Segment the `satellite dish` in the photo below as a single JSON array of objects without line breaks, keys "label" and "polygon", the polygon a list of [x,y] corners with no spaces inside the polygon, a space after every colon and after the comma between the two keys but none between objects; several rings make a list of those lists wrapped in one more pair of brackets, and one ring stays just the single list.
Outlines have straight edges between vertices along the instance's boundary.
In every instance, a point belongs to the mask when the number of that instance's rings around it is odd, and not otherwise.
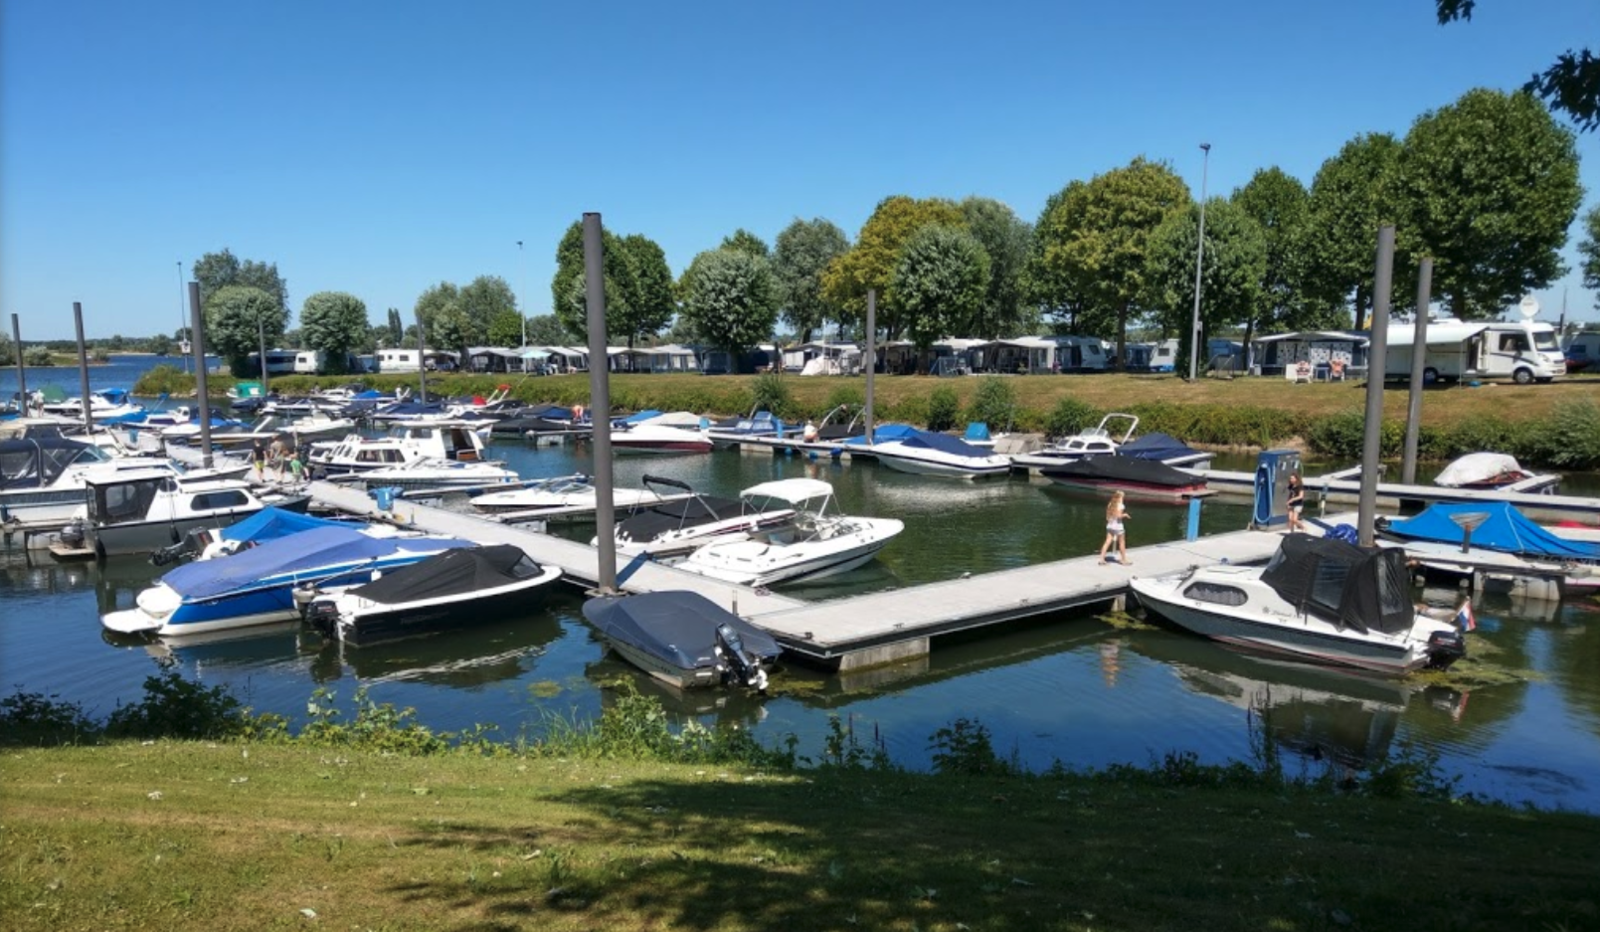
[{"label": "satellite dish", "polygon": [[1538,313],[1540,309],[1540,305],[1537,299],[1531,295],[1523,297],[1519,305],[1520,311],[1524,318],[1531,321]]}]

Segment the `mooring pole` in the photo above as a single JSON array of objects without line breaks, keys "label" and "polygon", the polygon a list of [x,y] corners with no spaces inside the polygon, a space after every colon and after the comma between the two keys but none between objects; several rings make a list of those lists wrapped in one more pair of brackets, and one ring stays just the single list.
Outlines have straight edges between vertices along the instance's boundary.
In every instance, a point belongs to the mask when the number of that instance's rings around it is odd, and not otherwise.
[{"label": "mooring pole", "polygon": [[16,364],[18,377],[19,395],[22,416],[27,416],[29,412],[29,399],[26,385],[25,368],[20,332],[19,314],[13,313],[11,318],[15,351],[17,355]]},{"label": "mooring pole", "polygon": [[597,588],[601,593],[614,593],[616,589],[616,563],[612,449],[610,433],[609,363],[606,336],[602,224],[599,212],[586,212],[583,216],[582,238],[584,251],[592,433],[593,469],[596,494],[596,534],[599,542],[598,555]]},{"label": "mooring pole", "polygon": [[1395,229],[1391,224],[1379,228],[1375,273],[1366,400],[1362,467],[1358,509],[1358,541],[1363,546],[1373,546],[1378,476],[1380,468],[1384,381],[1386,369],[1386,350],[1395,239]]},{"label": "mooring pole", "polygon": [[213,465],[209,409],[208,372],[205,363],[205,348],[200,290],[199,282],[191,281],[188,285],[191,321],[190,325],[192,347],[196,366],[197,396],[203,415],[200,421],[200,431],[203,468],[210,469]]},{"label": "mooring pole", "polygon": [[866,357],[868,361],[864,416],[865,442],[870,447],[873,441],[874,419],[874,381],[876,362],[876,289],[869,289],[867,296],[866,327]]},{"label": "mooring pole", "polygon": [[426,381],[426,367],[425,326],[420,311],[416,311],[415,316],[418,333],[419,371],[419,402],[427,402]]},{"label": "mooring pole", "polygon": [[1408,485],[1415,484],[1423,397],[1423,385],[1426,356],[1426,333],[1429,305],[1431,301],[1431,281],[1433,262],[1432,258],[1423,258],[1420,263],[1408,399],[1408,412],[1401,482]]},{"label": "mooring pole", "polygon": [[78,355],[80,380],[80,393],[86,436],[92,436],[94,425],[90,392],[86,348],[84,335],[81,302],[74,302],[73,307]]}]

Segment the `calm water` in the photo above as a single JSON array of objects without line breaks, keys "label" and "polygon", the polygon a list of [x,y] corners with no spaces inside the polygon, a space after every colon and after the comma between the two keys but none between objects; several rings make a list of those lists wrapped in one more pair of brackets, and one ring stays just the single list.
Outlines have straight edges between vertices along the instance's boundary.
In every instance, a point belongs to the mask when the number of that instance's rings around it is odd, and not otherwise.
[{"label": "calm water", "polygon": [[[681,715],[748,727],[771,742],[795,732],[803,753],[819,754],[830,714],[847,718],[861,736],[879,735],[896,761],[925,767],[929,734],[959,716],[979,719],[992,731],[997,749],[1035,767],[1149,762],[1172,750],[1191,750],[1212,763],[1249,757],[1248,708],[1270,700],[1275,732],[1288,749],[1356,764],[1410,744],[1439,753],[1445,771],[1462,774],[1461,788],[1512,801],[1600,811],[1600,603],[1551,605],[1490,598],[1475,606],[1481,633],[1507,666],[1536,671],[1530,682],[1463,692],[1422,688],[1260,661],[1176,632],[1114,630],[1090,616],[1052,616],[1007,631],[936,641],[930,658],[909,665],[839,677],[790,665],[781,678],[805,689],[761,700],[736,695],[675,693],[608,656],[580,617],[581,595],[562,588],[542,612],[426,640],[343,651],[289,624],[248,637],[179,645],[110,639],[99,627],[99,613],[126,605],[159,574],[137,558],[75,565],[55,564],[47,555],[0,551],[0,688],[55,693],[102,716],[121,702],[139,698],[141,681],[168,658],[207,684],[226,684],[256,708],[299,717],[313,688],[327,685],[345,702],[359,685],[376,701],[415,707],[422,722],[441,729],[493,722],[506,737],[537,730],[547,714],[596,716],[607,700],[600,682],[625,676]],[[783,590],[800,598],[824,599],[1095,552],[1102,536],[1103,503],[1021,479],[969,483],[909,477],[870,465],[842,466],[720,451],[710,456],[618,461],[618,484],[636,484],[645,472],[685,480],[702,490],[725,495],[766,479],[807,475],[832,481],[846,510],[903,518],[908,528],[874,563],[831,584]],[[590,471],[587,446],[541,449],[498,444],[494,451],[527,477]],[[1130,531],[1134,545],[1182,536],[1185,509],[1134,503]],[[1208,501],[1202,512],[1203,532],[1234,530],[1248,521],[1247,505]],[[556,532],[586,538],[591,528],[558,528]]]}]

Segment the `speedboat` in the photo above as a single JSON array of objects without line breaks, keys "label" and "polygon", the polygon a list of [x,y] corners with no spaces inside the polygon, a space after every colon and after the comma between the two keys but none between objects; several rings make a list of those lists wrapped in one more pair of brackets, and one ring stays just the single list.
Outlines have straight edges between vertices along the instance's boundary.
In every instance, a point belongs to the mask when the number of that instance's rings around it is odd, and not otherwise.
[{"label": "speedboat", "polygon": [[[514,545],[496,545],[448,550],[383,575],[366,584],[312,596],[304,608],[306,620],[328,637],[357,647],[382,641],[435,634],[475,622],[524,613],[542,598],[544,588],[560,579],[563,571],[553,566],[540,566]],[[297,598],[305,602],[307,590],[302,588]]]},{"label": "speedboat", "polygon": [[602,596],[588,600],[583,607],[584,617],[594,626],[611,649],[652,676],[679,688],[737,685],[764,691],[768,680],[767,669],[782,651],[773,637],[701,595],[687,591],[665,590],[632,595]]},{"label": "speedboat", "polygon": [[100,556],[140,553],[146,554],[179,541],[192,528],[229,525],[256,513],[270,503],[302,512],[309,503],[309,496],[258,496],[245,481],[226,479],[195,479],[166,470],[150,469],[111,474],[91,474],[85,477],[86,508],[82,526],[85,543]]},{"label": "speedboat", "polygon": [[[306,530],[321,527],[352,527],[351,522],[317,517],[271,506],[231,525],[191,529],[179,543],[152,552],[150,562],[157,567],[192,559],[201,560],[213,559]],[[376,536],[382,524],[365,529]]]},{"label": "speedboat", "polygon": [[1208,468],[1214,457],[1213,452],[1196,450],[1167,434],[1155,431],[1119,445],[1115,455],[1159,462],[1175,468]]},{"label": "speedboat", "polygon": [[1485,562],[1483,554],[1506,554],[1525,562],[1529,569],[1549,578],[1559,579],[1563,587],[1570,590],[1591,590],[1600,588],[1600,542],[1567,538],[1528,519],[1511,504],[1502,502],[1473,502],[1465,503],[1435,503],[1417,515],[1404,519],[1378,517],[1376,525],[1379,535],[1402,543],[1410,556],[1431,568],[1452,569],[1464,563]]},{"label": "speedboat", "polygon": [[[619,554],[630,557],[646,552],[658,560],[684,556],[707,543],[747,538],[752,534],[780,527],[792,521],[797,513],[789,501],[775,500],[763,493],[769,483],[745,489],[738,501],[694,493],[685,482],[646,475],[643,480],[647,487],[654,484],[677,488],[689,493],[688,497],[648,507],[618,522],[615,527],[616,550]],[[597,537],[590,545],[600,545]]]},{"label": "speedboat", "polygon": [[621,454],[643,454],[664,455],[708,453],[714,446],[702,425],[701,418],[686,412],[660,414],[641,421],[623,421],[615,425],[611,434],[612,451]]},{"label": "speedboat", "polygon": [[1120,490],[1131,499],[1177,502],[1212,494],[1205,478],[1166,465],[1160,462],[1116,455],[1087,458],[1042,469],[1041,474],[1053,483],[1067,488],[1098,493]]},{"label": "speedboat", "polygon": [[390,486],[406,490],[441,490],[478,488],[519,483],[520,475],[496,461],[465,461],[441,457],[424,457],[360,473],[360,477],[367,487]]},{"label": "speedboat", "polygon": [[[492,492],[474,497],[470,502],[475,510],[488,513],[558,511],[593,511],[597,506],[597,493],[590,477],[578,474],[541,480],[516,489]],[[650,489],[613,488],[613,502],[615,509],[631,511],[683,497],[678,495],[667,496]],[[644,480],[647,486],[655,477],[645,476]]]},{"label": "speedboat", "polygon": [[[92,391],[89,396],[89,413],[94,422],[103,423],[143,418],[146,412],[143,406],[130,401],[128,390],[117,388],[109,388]],[[78,421],[83,420],[84,404],[80,397],[60,398],[52,400],[48,389],[35,395],[35,407],[47,414]]]},{"label": "speedboat", "polygon": [[463,420],[431,421],[398,422],[383,437],[371,438],[352,433],[341,440],[312,443],[309,449],[308,462],[314,475],[321,478],[364,472],[428,458],[439,458],[468,462],[484,459],[484,442],[477,429],[481,425]]},{"label": "speedboat", "polygon": [[834,497],[831,485],[820,480],[796,478],[764,483],[745,490],[742,497],[787,502],[797,511],[791,523],[753,533],[744,539],[709,543],[693,551],[676,568],[739,585],[762,587],[784,582],[822,579],[847,572],[872,560],[905,526],[897,519],[855,517],[828,511]]},{"label": "speedboat", "polygon": [[1194,633],[1239,647],[1298,660],[1399,675],[1424,667],[1446,668],[1466,653],[1464,636],[1452,623],[1419,612],[1412,602],[1405,553],[1397,548],[1361,548],[1330,538],[1290,533],[1266,568],[1223,564],[1198,567],[1182,573],[1130,579],[1130,586],[1145,608]]},{"label": "speedboat", "polygon": [[803,435],[803,425],[788,424],[768,410],[760,410],[743,417],[730,419],[713,425],[708,429],[707,434],[714,444],[721,447],[736,446],[742,441],[757,437],[782,437],[792,435]]},{"label": "speedboat", "polygon": [[1008,474],[1011,468],[1011,459],[947,434],[912,429],[891,439],[883,440],[875,438],[870,451],[883,465],[898,471],[914,474],[963,478],[967,479]]},{"label": "speedboat", "polygon": [[386,571],[417,562],[442,551],[474,546],[471,542],[449,537],[419,536],[374,536],[356,528],[323,527],[285,536],[228,556],[181,565],[161,577],[156,585],[140,593],[133,609],[109,613],[101,619],[107,629],[121,633],[152,633],[164,636],[194,634],[292,620],[300,615],[293,593],[299,585],[370,581]]},{"label": "speedboat", "polygon": [[1507,454],[1480,452],[1465,455],[1449,463],[1433,480],[1436,485],[1449,488],[1476,489],[1503,489],[1525,492],[1551,491],[1559,482],[1560,476],[1534,474],[1523,469],[1515,458]]},{"label": "speedboat", "polygon": [[1129,443],[1139,422],[1139,417],[1130,414],[1114,412],[1105,415],[1096,427],[1086,428],[1075,434],[1062,438],[1055,443],[1030,453],[1011,455],[1010,460],[1015,466],[1037,472],[1042,469],[1091,457],[1115,454],[1123,444]]}]

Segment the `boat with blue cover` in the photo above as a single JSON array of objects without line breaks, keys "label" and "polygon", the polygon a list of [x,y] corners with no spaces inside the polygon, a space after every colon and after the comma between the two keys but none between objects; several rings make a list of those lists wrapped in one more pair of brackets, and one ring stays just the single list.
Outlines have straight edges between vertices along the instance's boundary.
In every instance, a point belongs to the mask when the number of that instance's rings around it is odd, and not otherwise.
[{"label": "boat with blue cover", "polygon": [[767,683],[767,669],[782,651],[774,637],[696,592],[665,590],[633,595],[605,595],[588,600],[582,613],[614,651],[647,673],[674,686],[686,688],[740,685],[763,691]]},{"label": "boat with blue cover", "polygon": [[291,620],[300,614],[292,594],[296,587],[307,584],[365,583],[386,571],[407,565],[447,550],[476,546],[469,541],[443,536],[379,537],[356,528],[320,527],[285,536],[229,556],[186,564],[163,575],[155,586],[140,593],[133,609],[109,613],[101,618],[105,628],[118,633],[152,633],[164,636],[179,636]]},{"label": "boat with blue cover", "polygon": [[1436,503],[1411,518],[1380,521],[1379,530],[1382,535],[1399,541],[1422,541],[1458,545],[1513,554],[1528,559],[1545,561],[1600,564],[1600,544],[1564,538],[1529,519],[1507,502],[1472,502],[1468,503]]},{"label": "boat with blue cover", "polygon": [[963,478],[974,478],[1009,474],[1011,467],[1011,458],[995,454],[991,450],[968,443],[954,436],[911,428],[906,428],[887,435],[876,431],[869,449],[881,464],[898,471],[914,474]]},{"label": "boat with blue cover", "polygon": [[361,527],[346,521],[323,518],[270,505],[233,525],[191,529],[182,541],[152,553],[150,559],[154,565],[161,566],[176,563],[186,559],[213,559],[303,531],[321,527]]}]

